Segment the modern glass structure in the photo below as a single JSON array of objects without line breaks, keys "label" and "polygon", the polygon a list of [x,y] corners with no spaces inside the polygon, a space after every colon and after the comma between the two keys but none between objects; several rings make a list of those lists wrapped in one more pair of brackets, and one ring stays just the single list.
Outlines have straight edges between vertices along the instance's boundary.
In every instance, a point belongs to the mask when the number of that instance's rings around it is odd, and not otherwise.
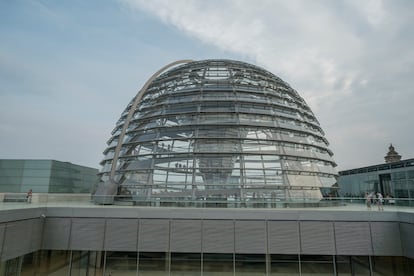
[{"label": "modern glass structure", "polygon": [[402,161],[391,162],[343,171],[339,172],[338,184],[340,189],[339,192],[341,196],[350,197],[358,197],[363,198],[365,193],[381,192],[385,198],[387,204],[389,201],[393,204],[402,205],[414,205],[414,159],[400,160]]},{"label": "modern glass structure", "polygon": [[98,169],[77,165],[72,163],[53,160],[19,159],[0,159],[0,193],[26,193],[30,188],[35,193],[91,193],[98,180],[97,175]]},{"label": "modern glass structure", "polygon": [[108,142],[100,173],[101,184],[95,195],[125,195],[125,199],[140,201],[180,202],[229,201],[261,201],[306,199],[316,201],[322,198],[321,189],[331,189],[336,182],[335,164],[322,128],[304,99],[285,82],[273,74],[257,66],[233,60],[204,60],[200,61],[178,61],[166,66],[152,76],[127,106],[117,123]]}]

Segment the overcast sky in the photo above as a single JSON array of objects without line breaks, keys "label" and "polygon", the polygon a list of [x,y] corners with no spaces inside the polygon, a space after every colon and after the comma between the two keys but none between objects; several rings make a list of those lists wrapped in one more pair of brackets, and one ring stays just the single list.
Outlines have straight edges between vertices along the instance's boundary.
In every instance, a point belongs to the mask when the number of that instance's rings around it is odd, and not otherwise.
[{"label": "overcast sky", "polygon": [[98,168],[111,132],[125,107],[149,77],[165,64],[181,59],[195,59],[224,58],[240,60],[261,66],[288,82],[307,101],[324,129],[339,170],[348,169],[381,163],[391,141],[404,159],[414,158],[414,34],[414,1],[389,0],[385,1],[364,0],[262,1],[241,0],[147,1],[130,0],[120,1],[85,1],[81,0],[53,1],[5,1],[0,1],[0,158],[17,158],[54,159]]}]

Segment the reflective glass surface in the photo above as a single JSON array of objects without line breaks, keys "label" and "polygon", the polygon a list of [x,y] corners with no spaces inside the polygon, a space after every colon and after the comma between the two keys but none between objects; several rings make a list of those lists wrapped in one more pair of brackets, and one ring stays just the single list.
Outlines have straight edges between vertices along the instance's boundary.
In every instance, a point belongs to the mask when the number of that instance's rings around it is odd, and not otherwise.
[{"label": "reflective glass surface", "polygon": [[30,188],[35,193],[90,193],[93,187],[97,184],[98,180],[97,176],[98,170],[93,168],[78,165],[66,162],[51,160],[28,160],[4,159],[0,161],[0,192],[15,193],[26,193]]},{"label": "reflective glass surface", "polygon": [[414,201],[411,199],[414,198],[414,158],[388,164],[383,164],[349,170],[340,172],[338,183],[340,190],[339,195],[347,197],[364,197],[366,193],[380,192],[384,196],[386,204],[409,205],[414,207]]},{"label": "reflective glass surface", "polygon": [[309,255],[286,255],[230,254],[208,253],[210,254],[191,253],[131,252],[69,251],[42,250],[8,260],[0,262],[0,275],[16,276],[55,275],[53,276],[68,275],[88,276],[145,275],[159,276],[164,275],[207,275],[211,276],[236,275],[266,275],[281,276],[304,275],[339,275],[343,276],[360,275],[399,275],[404,276],[413,275],[414,264],[413,259],[397,256],[331,256]]}]

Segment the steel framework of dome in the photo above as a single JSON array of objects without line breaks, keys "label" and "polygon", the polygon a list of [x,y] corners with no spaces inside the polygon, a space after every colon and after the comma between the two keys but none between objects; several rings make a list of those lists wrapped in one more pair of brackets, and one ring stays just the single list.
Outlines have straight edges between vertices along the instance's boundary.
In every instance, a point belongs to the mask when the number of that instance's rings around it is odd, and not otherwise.
[{"label": "steel framework of dome", "polygon": [[167,65],[154,74],[128,105],[117,122],[104,154],[100,176],[102,182],[95,195],[121,195],[134,202],[201,202],[210,200],[232,202],[291,200],[299,199],[320,200],[322,196],[321,189],[330,188],[336,183],[335,163],[323,131],[310,108],[294,89],[275,75],[257,66],[233,60],[215,60],[193,61],[183,60]]}]

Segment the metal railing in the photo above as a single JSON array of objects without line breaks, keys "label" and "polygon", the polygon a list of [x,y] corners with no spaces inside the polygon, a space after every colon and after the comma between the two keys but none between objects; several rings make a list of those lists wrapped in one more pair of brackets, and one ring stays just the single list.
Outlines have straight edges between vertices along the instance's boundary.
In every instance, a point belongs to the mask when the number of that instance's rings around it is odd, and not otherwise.
[{"label": "metal railing", "polygon": [[371,199],[371,202],[367,202],[367,199],[358,197],[326,197],[321,199],[317,198],[293,198],[288,200],[281,198],[249,198],[245,199],[231,198],[200,198],[195,200],[186,198],[157,198],[145,199],[135,198],[129,195],[104,196],[107,200],[98,200],[98,202],[111,202],[111,204],[96,204],[96,196],[89,194],[63,194],[33,193],[32,198],[28,200],[25,193],[0,193],[0,208],[19,208],[39,206],[64,206],[73,207],[126,206],[156,207],[163,208],[173,207],[182,208],[264,208],[268,209],[301,208],[317,208],[321,210],[328,209],[357,210],[374,210],[378,209],[391,210],[397,210],[401,209],[414,211],[414,198],[386,198],[381,201],[377,199]]}]

